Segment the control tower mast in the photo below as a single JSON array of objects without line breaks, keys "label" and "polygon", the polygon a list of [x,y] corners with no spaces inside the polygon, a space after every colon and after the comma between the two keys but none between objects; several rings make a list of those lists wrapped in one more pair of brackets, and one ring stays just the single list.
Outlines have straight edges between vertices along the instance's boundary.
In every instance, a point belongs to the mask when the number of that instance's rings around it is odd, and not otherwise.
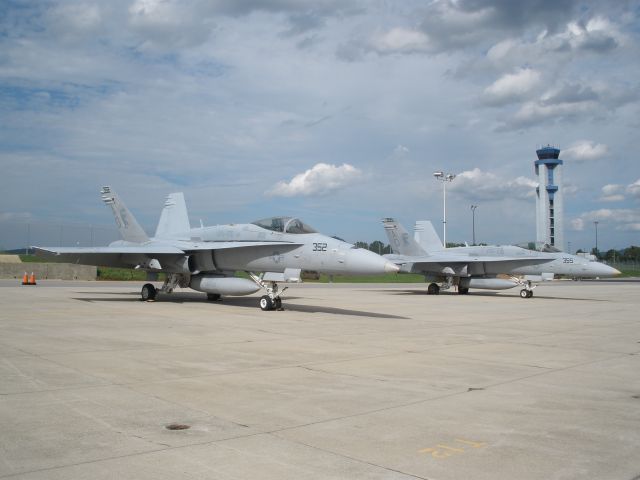
[{"label": "control tower mast", "polygon": [[562,185],[562,170],[563,160],[559,159],[560,149],[548,145],[536,151],[538,159],[535,163],[535,171],[540,185],[536,189],[536,213],[537,241],[545,243],[564,251],[564,242],[563,222],[564,224]]}]

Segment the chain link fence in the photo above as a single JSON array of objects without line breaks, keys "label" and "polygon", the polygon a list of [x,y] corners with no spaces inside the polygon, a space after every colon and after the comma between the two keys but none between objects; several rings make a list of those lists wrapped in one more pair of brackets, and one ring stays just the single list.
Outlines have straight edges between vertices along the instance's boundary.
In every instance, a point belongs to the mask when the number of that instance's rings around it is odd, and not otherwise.
[{"label": "chain link fence", "polygon": [[616,262],[610,261],[606,263],[614,268],[618,269],[620,271],[624,274],[636,276],[640,276],[640,262],[636,261],[632,261]]}]

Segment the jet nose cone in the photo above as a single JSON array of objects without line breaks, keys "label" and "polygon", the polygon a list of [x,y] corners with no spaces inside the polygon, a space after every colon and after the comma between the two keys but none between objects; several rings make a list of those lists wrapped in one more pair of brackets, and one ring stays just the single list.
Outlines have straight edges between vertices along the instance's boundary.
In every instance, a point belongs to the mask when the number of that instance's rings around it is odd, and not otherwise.
[{"label": "jet nose cone", "polygon": [[597,262],[593,262],[596,263],[595,268],[595,274],[599,277],[611,277],[622,274],[621,272],[615,268],[605,264]]},{"label": "jet nose cone", "polygon": [[606,273],[602,276],[613,276],[620,275],[622,272],[615,268],[607,265],[605,265],[606,269]]},{"label": "jet nose cone", "polygon": [[393,273],[399,271],[399,268],[394,264],[386,259],[375,253],[364,249],[354,249],[349,251],[347,263],[350,273],[356,275],[374,275],[388,273]]},{"label": "jet nose cone", "polygon": [[384,271],[387,273],[395,273],[399,272],[400,268],[400,267],[395,264],[392,263],[387,261],[384,267]]}]

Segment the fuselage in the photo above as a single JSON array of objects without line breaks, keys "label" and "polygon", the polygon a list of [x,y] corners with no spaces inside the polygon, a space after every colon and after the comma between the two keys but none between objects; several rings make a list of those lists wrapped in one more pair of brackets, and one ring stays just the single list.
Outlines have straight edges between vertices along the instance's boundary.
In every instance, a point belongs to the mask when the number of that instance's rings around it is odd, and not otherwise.
[{"label": "fuselage", "polygon": [[[277,220],[271,230],[255,224],[239,224],[219,225],[192,229],[188,232],[176,235],[171,238],[153,238],[150,242],[175,246],[182,249],[190,255],[189,261],[191,270],[200,272],[209,271],[236,271],[283,272],[287,269],[297,269],[312,270],[328,274],[341,274],[364,275],[398,272],[397,266],[371,251],[355,247],[347,242],[315,232],[298,220],[284,217],[276,217],[262,221],[269,227],[267,220]],[[263,242],[265,245],[254,245],[241,248],[215,248],[222,242]]]},{"label": "fuselage", "polygon": [[618,270],[600,262],[592,261],[587,258],[562,252],[543,252],[525,249],[517,246],[474,246],[472,247],[457,247],[446,250],[454,250],[461,253],[465,252],[471,256],[475,255],[500,257],[500,256],[538,259],[547,261],[534,264],[526,265],[505,262],[496,267],[496,271],[491,273],[502,273],[516,275],[537,275],[550,274],[574,277],[594,278],[599,277],[610,277],[620,274]]}]

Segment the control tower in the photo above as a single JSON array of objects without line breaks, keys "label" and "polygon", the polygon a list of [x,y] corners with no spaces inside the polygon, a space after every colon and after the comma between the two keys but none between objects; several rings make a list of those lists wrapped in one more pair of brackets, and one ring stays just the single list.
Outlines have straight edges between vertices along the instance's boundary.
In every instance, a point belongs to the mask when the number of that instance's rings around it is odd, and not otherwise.
[{"label": "control tower", "polygon": [[535,163],[535,172],[538,178],[539,184],[536,190],[536,213],[537,241],[545,243],[564,251],[563,212],[562,181],[561,167],[564,163],[559,157],[560,149],[548,145],[536,151],[538,159]]}]

